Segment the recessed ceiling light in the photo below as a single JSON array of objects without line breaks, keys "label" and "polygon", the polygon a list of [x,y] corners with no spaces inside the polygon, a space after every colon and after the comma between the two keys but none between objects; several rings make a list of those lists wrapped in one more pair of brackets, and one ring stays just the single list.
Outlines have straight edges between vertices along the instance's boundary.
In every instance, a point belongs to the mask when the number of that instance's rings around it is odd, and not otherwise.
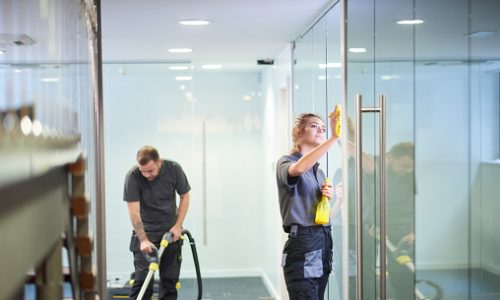
[{"label": "recessed ceiling light", "polygon": [[0,49],[0,55],[5,53],[7,51],[4,49]]},{"label": "recessed ceiling light", "polygon": [[186,70],[190,68],[187,66],[170,66],[169,69],[172,70]]},{"label": "recessed ceiling light", "polygon": [[380,78],[383,80],[391,80],[398,79],[401,77],[398,75],[382,75]]},{"label": "recessed ceiling light", "polygon": [[330,68],[339,68],[341,67],[341,63],[329,63],[325,64],[320,64],[317,66],[321,69]]},{"label": "recessed ceiling light", "polygon": [[188,81],[192,80],[192,76],[177,76],[176,75],[175,80],[180,81]]},{"label": "recessed ceiling light", "polygon": [[349,52],[356,53],[364,53],[366,52],[366,48],[349,48]]},{"label": "recessed ceiling light", "polygon": [[206,65],[202,65],[201,67],[202,69],[211,70],[221,69],[222,67],[222,65],[218,64],[208,64]]},{"label": "recessed ceiling light", "polygon": [[211,22],[207,20],[195,19],[191,19],[187,20],[179,20],[178,23],[182,25],[193,26],[202,26],[210,24]]},{"label": "recessed ceiling light", "polygon": [[59,78],[55,78],[45,77],[46,78],[42,78],[41,81],[42,82],[48,83],[52,83],[59,82]]},{"label": "recessed ceiling light", "polygon": [[469,34],[464,35],[465,37],[476,38],[483,38],[496,34],[496,31],[476,31]]},{"label": "recessed ceiling light", "polygon": [[190,48],[172,48],[168,49],[168,52],[173,53],[187,53],[192,52],[192,49]]},{"label": "recessed ceiling light", "polygon": [[407,19],[405,20],[401,20],[397,21],[397,24],[406,25],[415,25],[424,23],[424,21],[420,19]]}]

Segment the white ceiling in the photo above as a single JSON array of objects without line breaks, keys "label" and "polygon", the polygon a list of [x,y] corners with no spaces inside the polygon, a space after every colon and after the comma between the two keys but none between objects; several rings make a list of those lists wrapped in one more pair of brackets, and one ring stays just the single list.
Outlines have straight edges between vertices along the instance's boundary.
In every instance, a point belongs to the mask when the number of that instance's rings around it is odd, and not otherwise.
[{"label": "white ceiling", "polygon": [[[224,69],[239,68],[256,68],[256,59],[273,58],[307,29],[326,8],[331,6],[336,0],[114,0],[102,0],[103,57],[105,62],[164,62],[191,61],[195,66],[203,64],[224,64]],[[417,59],[452,60],[466,60],[469,56],[475,59],[500,61],[500,0],[377,0],[374,20],[374,0],[349,0],[349,28],[348,45],[368,48],[367,53],[360,55],[350,55],[350,59],[360,59],[403,60],[413,57],[413,50]],[[0,0],[0,44],[8,51],[0,56],[0,63],[12,63],[71,62],[79,59],[75,54],[84,35],[80,35],[73,20],[78,15],[73,9],[61,14],[57,13],[68,7],[74,7],[66,0],[42,1],[36,0]],[[19,47],[2,45],[2,38],[10,34],[26,34],[36,40],[35,45]],[[413,28],[395,24],[395,19],[410,18],[414,15],[425,20],[424,24],[416,26],[413,36]],[[213,23],[205,27],[188,27],[177,24],[178,19],[210,19]],[[467,39],[466,33],[476,31],[494,31],[494,35],[484,38]],[[192,47],[194,52],[186,54],[171,54],[166,50],[173,47]],[[470,2],[471,18],[468,23]],[[54,15],[43,16],[48,11]],[[379,29],[375,33],[374,24]],[[378,51],[374,55],[374,45]],[[61,40],[67,41],[61,46]]]},{"label": "white ceiling", "polygon": [[[334,4],[335,0],[195,0],[102,0],[103,61],[168,61],[189,60],[195,65],[206,64],[223,64],[224,68],[256,67],[256,59],[274,57],[308,28],[322,11]],[[408,0],[376,0],[377,20],[374,25],[385,29],[375,34],[368,24],[373,24],[373,1],[349,1],[350,26],[349,31],[349,45],[367,47],[367,53],[354,57],[361,59],[373,59],[373,45],[377,45],[378,59],[398,60],[412,57],[412,47],[402,50],[401,45],[413,45],[412,27],[397,25],[395,21],[399,19],[417,17],[425,20],[425,24],[415,27],[416,56],[420,59],[449,60],[466,59],[469,54],[466,35],[470,31],[496,31],[495,35],[481,39],[471,39],[470,55],[477,59],[500,59],[500,0],[475,0],[470,3],[472,22],[468,23],[468,0],[419,0],[415,3]],[[214,22],[206,27],[187,27],[176,23],[181,19],[207,19]],[[170,54],[167,48],[192,47],[194,52],[186,54]]]},{"label": "white ceiling", "polygon": [[[179,0],[103,0],[101,13],[102,17],[103,61],[169,61],[188,60],[196,64],[223,64],[225,68],[229,66],[247,67],[256,65],[256,59],[273,58],[286,47],[288,43],[296,39],[332,1],[328,0]],[[209,25],[200,27],[184,26],[176,22],[181,19],[207,19],[213,22]],[[171,54],[166,49],[190,47],[194,52],[185,54]]]}]

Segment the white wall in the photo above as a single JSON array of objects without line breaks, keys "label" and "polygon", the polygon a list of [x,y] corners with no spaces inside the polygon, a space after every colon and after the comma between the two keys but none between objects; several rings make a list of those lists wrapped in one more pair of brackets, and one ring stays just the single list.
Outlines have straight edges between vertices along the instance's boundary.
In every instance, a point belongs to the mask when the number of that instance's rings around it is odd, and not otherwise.
[{"label": "white wall", "polygon": [[500,172],[500,143],[499,139],[500,117],[499,113],[500,109],[499,73],[500,69],[497,63],[497,67],[491,65],[487,68],[479,67],[482,75],[477,82],[477,95],[481,100],[480,105],[477,110],[481,117],[477,131],[479,133],[481,140],[480,148],[481,164],[477,172],[477,182],[475,185],[478,191],[480,207],[478,211],[477,221],[480,226],[480,243],[478,243],[481,258],[480,261],[481,267],[489,271],[500,275],[500,256],[498,255],[500,247],[500,237],[498,229],[500,226],[500,218],[497,217],[500,210],[499,194]]},{"label": "white wall", "polygon": [[481,217],[480,222],[481,230],[480,234],[481,238],[481,267],[500,276],[500,257],[499,253],[500,245],[500,237],[498,229],[500,226],[500,219],[497,214],[500,210],[500,205],[498,187],[500,180],[500,162],[483,163],[481,167],[481,174],[482,178],[481,189]]}]

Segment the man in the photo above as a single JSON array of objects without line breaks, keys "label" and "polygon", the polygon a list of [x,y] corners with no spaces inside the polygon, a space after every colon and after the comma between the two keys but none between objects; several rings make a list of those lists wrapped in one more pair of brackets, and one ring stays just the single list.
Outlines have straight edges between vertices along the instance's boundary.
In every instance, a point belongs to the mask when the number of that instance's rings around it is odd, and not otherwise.
[{"label": "man", "polygon": [[410,263],[414,263],[414,241],[415,239],[414,228],[415,193],[416,195],[414,167],[414,144],[411,142],[402,142],[393,146],[387,154],[387,235],[388,241],[398,248],[393,252],[388,250],[387,269],[389,273],[389,281],[394,293],[393,298],[398,299],[415,299],[415,276],[414,271],[409,268],[406,263],[398,261],[401,257],[408,257]]},{"label": "man", "polygon": [[[154,247],[158,247],[164,232],[171,232],[174,240],[164,251],[160,263],[160,284],[159,299],[163,300],[172,299],[177,299],[177,292],[176,285],[178,281],[181,263],[181,252],[182,240],[180,240],[182,225],[188,211],[190,186],[184,172],[179,164],[173,161],[160,159],[158,151],[153,146],[142,146],[137,153],[137,163],[126,175],[124,190],[124,199],[127,203],[129,214],[133,228],[133,232],[130,245],[130,251],[133,252],[135,269],[134,276],[134,282],[130,294],[130,299],[136,299],[147,275],[149,264],[143,253],[152,253]],[[143,299],[151,299],[153,291],[153,282],[151,281]],[[176,205],[176,191],[180,198],[178,212]]]}]

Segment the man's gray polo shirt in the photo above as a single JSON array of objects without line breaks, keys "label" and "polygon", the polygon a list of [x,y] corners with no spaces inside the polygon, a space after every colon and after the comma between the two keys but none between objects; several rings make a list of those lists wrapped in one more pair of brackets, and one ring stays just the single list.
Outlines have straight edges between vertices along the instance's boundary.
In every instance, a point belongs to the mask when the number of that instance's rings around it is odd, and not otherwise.
[{"label": "man's gray polo shirt", "polygon": [[140,212],[142,221],[147,232],[164,232],[170,229],[175,223],[177,219],[176,193],[182,195],[190,191],[190,187],[187,178],[180,165],[176,162],[168,160],[164,160],[158,175],[153,181],[148,181],[141,173],[137,166],[132,167],[126,176],[124,190],[124,201],[131,202],[136,201],[140,201]]},{"label": "man's gray polo shirt", "polygon": [[299,160],[302,154],[297,152],[290,155],[286,155],[280,158],[277,163],[277,182],[279,198],[280,210],[282,218],[283,227],[286,228],[294,224],[305,226],[311,226],[315,225],[315,217],[317,204],[321,197],[321,185],[325,182],[326,176],[319,167],[319,162],[300,176],[296,177],[289,177],[288,172],[289,166],[293,163]]}]

